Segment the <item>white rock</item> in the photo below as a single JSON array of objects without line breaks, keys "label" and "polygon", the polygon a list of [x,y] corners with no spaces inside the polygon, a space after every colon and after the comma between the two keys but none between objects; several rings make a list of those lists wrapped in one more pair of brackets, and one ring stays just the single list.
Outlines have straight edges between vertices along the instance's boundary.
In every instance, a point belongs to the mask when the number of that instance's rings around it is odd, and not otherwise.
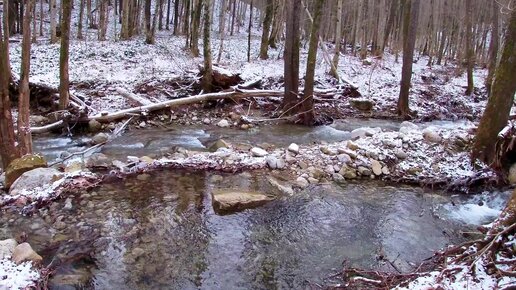
[{"label": "white rock", "polygon": [[265,150],[261,148],[257,147],[253,147],[250,151],[253,156],[256,157],[263,157],[269,154],[268,153],[266,150]]},{"label": "white rock", "polygon": [[266,162],[271,169],[282,169],[285,167],[285,163],[281,158],[277,158],[274,156],[267,156],[266,158]]},{"label": "white rock", "polygon": [[295,143],[291,143],[288,148],[288,152],[289,151],[293,153],[298,154],[299,152],[299,146]]},{"label": "white rock", "polygon": [[378,176],[382,174],[382,166],[379,161],[375,160],[372,160],[371,163],[371,167],[374,174]]},{"label": "white rock", "polygon": [[222,128],[226,128],[230,126],[230,123],[225,119],[220,120],[217,124],[217,126],[221,127]]},{"label": "white rock", "polygon": [[37,188],[44,189],[48,188],[54,182],[61,179],[64,175],[59,171],[53,168],[38,168],[31,170],[24,173],[13,183],[9,190],[9,194],[13,195],[17,195],[27,191],[33,190]]},{"label": "white rock", "polygon": [[364,127],[362,128],[358,128],[352,131],[351,134],[351,138],[354,139],[366,137],[370,137],[377,133],[381,132],[381,129],[379,128],[374,128]]},{"label": "white rock", "polygon": [[343,153],[344,154],[339,154],[337,157],[338,161],[343,163],[346,164],[350,163],[352,161],[351,157],[347,154]]}]

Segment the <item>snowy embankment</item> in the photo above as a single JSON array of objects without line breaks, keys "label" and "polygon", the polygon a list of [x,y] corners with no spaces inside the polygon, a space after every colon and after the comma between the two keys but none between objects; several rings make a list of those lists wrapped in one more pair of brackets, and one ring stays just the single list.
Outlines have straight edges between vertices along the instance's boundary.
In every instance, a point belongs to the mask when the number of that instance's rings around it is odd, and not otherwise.
[{"label": "snowy embankment", "polygon": [[25,262],[18,265],[9,259],[2,259],[0,262],[0,289],[7,289],[11,290],[24,289],[28,289],[35,284],[35,280],[36,282],[40,278],[40,274],[34,269],[31,262]]}]

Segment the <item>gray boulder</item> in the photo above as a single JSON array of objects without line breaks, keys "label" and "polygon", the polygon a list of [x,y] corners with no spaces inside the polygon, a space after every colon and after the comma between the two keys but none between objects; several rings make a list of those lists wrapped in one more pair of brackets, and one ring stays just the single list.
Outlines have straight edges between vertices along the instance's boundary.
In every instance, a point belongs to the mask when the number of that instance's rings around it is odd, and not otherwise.
[{"label": "gray boulder", "polygon": [[37,168],[32,170],[31,170],[24,173],[16,180],[10,188],[9,193],[12,195],[17,195],[21,193],[25,190],[29,190],[34,189],[39,187],[41,188],[50,186],[54,182],[62,178],[63,178],[63,174],[59,171],[53,168]]}]

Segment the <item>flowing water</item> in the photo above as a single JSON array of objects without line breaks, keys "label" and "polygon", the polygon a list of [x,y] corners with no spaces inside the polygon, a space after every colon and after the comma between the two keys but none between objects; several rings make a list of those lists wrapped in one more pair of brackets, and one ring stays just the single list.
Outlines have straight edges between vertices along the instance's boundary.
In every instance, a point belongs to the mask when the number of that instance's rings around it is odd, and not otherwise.
[{"label": "flowing water", "polygon": [[[224,175],[165,170],[107,182],[97,189],[58,201],[30,217],[23,217],[13,213],[4,213],[0,218],[0,239],[26,233],[29,243],[45,258],[45,262],[59,265],[50,285],[52,289],[301,289],[312,283],[328,282],[328,277],[341,269],[343,261],[355,267],[376,268],[394,271],[388,260],[399,270],[406,271],[445,245],[462,241],[461,230],[469,230],[467,214],[465,219],[455,218],[454,211],[467,210],[467,203],[480,201],[462,197],[452,197],[411,187],[393,187],[377,182],[352,183],[344,185],[329,184],[311,187],[293,196],[284,196],[274,190],[266,180],[266,172],[243,173],[235,175]],[[216,189],[255,191],[277,196],[275,200],[261,207],[227,215],[217,215],[212,208],[211,192]],[[497,214],[487,215],[476,221],[483,223],[488,222]],[[488,208],[495,201],[491,200],[480,206]]]}]

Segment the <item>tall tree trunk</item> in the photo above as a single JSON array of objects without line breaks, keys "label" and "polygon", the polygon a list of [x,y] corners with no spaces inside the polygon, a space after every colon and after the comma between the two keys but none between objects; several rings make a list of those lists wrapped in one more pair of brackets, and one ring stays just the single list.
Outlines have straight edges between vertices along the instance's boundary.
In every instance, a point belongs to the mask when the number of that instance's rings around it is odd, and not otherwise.
[{"label": "tall tree trunk", "polygon": [[390,8],[389,10],[389,14],[385,28],[383,41],[381,50],[384,52],[388,42],[392,29],[394,25],[394,22],[396,18],[396,12],[399,6],[398,0],[390,0],[391,2]]},{"label": "tall tree trunk", "polygon": [[472,2],[474,0],[466,0],[466,15],[465,19],[466,25],[466,52],[467,74],[467,88],[465,94],[470,95],[473,93],[474,89],[473,71],[474,65],[475,60],[474,59],[473,43],[472,34],[472,15],[473,11]]},{"label": "tall tree trunk", "polygon": [[223,51],[225,37],[226,29],[226,7],[227,1],[225,0],[221,2],[221,7],[219,17],[219,42],[220,42],[218,54],[217,59],[217,63],[220,63]]},{"label": "tall tree trunk", "polygon": [[106,40],[106,36],[108,20],[108,7],[109,3],[107,2],[110,0],[99,0],[100,4],[99,9],[99,21],[98,40],[100,41],[104,41]]},{"label": "tall tree trunk", "polygon": [[59,107],[62,111],[67,108],[69,104],[69,47],[70,33],[71,11],[71,0],[62,0],[62,12],[61,35],[60,62],[60,74],[59,97],[60,95],[59,103]]},{"label": "tall tree trunk", "polygon": [[39,15],[40,19],[39,24],[39,35],[42,36],[43,36],[43,22],[44,15],[43,0],[40,0],[39,3]]},{"label": "tall tree trunk", "polygon": [[123,40],[127,40],[130,39],[130,0],[123,0],[122,5],[122,21],[120,38]]},{"label": "tall tree trunk", "polygon": [[317,50],[319,38],[319,30],[321,21],[322,9],[324,4],[324,0],[316,0],[315,5],[312,25],[311,29],[306,71],[305,80],[304,98],[302,108],[302,121],[304,125],[312,125],[315,123],[314,102],[313,100],[315,71],[317,55]]},{"label": "tall tree trunk", "polygon": [[491,87],[496,67],[498,55],[499,45],[499,9],[496,0],[493,0],[492,7],[493,7],[492,12],[492,20],[491,39],[489,49],[489,54],[488,75],[485,82],[485,84],[489,97],[491,94]]},{"label": "tall tree trunk", "polygon": [[[77,39],[82,40],[83,38],[83,24],[84,12],[85,0],[80,0],[80,7],[78,23]],[[115,10],[116,12],[116,9]]]},{"label": "tall tree trunk", "polygon": [[50,6],[50,41],[51,43],[55,43],[57,42],[56,25],[56,8],[57,10],[56,4],[56,0],[50,0],[49,4]]},{"label": "tall tree trunk", "polygon": [[3,22],[0,22],[0,71],[5,72],[0,74],[0,156],[2,159],[2,167],[6,169],[10,162],[18,157],[19,154],[15,145],[15,136],[9,96],[9,84],[11,76],[10,72],[9,49],[9,32],[8,9],[9,4],[8,1],[4,1]]},{"label": "tall tree trunk", "polygon": [[397,108],[398,106],[398,114],[404,118],[410,117],[409,100],[409,94],[411,83],[413,58],[418,24],[420,0],[406,0],[404,11],[405,14],[403,27],[404,33],[402,76],[400,88],[400,93]]},{"label": "tall tree trunk", "polygon": [[338,72],[338,68],[340,55],[342,36],[342,13],[343,1],[345,0],[337,0],[337,15],[336,22],[335,47],[335,51],[332,62],[333,62],[333,66],[331,66],[330,71],[330,75],[331,75],[337,79],[339,78]]},{"label": "tall tree trunk", "polygon": [[300,25],[301,9],[301,5],[300,0],[286,0],[286,11],[287,15],[286,26],[286,34],[284,56],[284,67],[285,89],[285,94],[282,105],[283,109],[290,112],[293,106],[295,106],[298,101],[299,87],[299,67],[300,33],[299,29]]},{"label": "tall tree trunk", "polygon": [[146,43],[151,45],[154,41],[152,34],[151,27],[151,9],[152,1],[150,0],[145,0],[144,9],[144,24],[146,39]]},{"label": "tall tree trunk", "polygon": [[18,108],[18,139],[17,137],[19,151],[20,155],[32,153],[32,142],[29,119],[30,115],[29,102],[30,104],[29,75],[30,69],[31,29],[30,25],[31,23],[31,15],[35,6],[35,0],[25,0],[26,2],[25,13],[23,21],[22,57],[19,89]]},{"label": "tall tree trunk", "polygon": [[208,93],[212,91],[212,74],[213,70],[212,66],[211,39],[211,0],[204,0],[204,6],[203,41],[204,66],[204,71],[202,81],[202,87],[204,92]]},{"label": "tall tree trunk", "polygon": [[173,29],[173,33],[174,35],[178,35],[179,33],[179,0],[174,0],[174,12]]},{"label": "tall tree trunk", "polygon": [[[195,0],[194,2],[195,4],[193,12],[192,27],[191,36],[192,38],[190,46],[191,46],[192,55],[197,58],[200,54],[199,47],[198,41],[199,42],[200,27],[201,15],[203,7],[203,1],[204,0]],[[205,3],[204,3],[205,6],[207,4]]]},{"label": "tall tree trunk", "polygon": [[265,17],[264,17],[262,34],[261,41],[260,49],[260,53],[259,57],[264,60],[269,58],[268,57],[268,53],[269,39],[271,27],[273,16],[274,0],[267,0],[266,3]]},{"label": "tall tree trunk", "polygon": [[251,41],[252,29],[253,11],[253,0],[251,0],[250,3],[250,13],[248,29],[248,42],[247,57],[247,61],[250,62],[251,60]]},{"label": "tall tree trunk", "polygon": [[479,124],[472,152],[472,160],[479,159],[490,166],[495,159],[495,146],[499,132],[507,125],[516,90],[516,9],[511,12],[511,14],[505,36],[505,44],[502,53],[500,62],[495,72],[493,86],[492,84],[491,93],[486,108]]},{"label": "tall tree trunk", "polygon": [[171,0],[168,0],[167,3],[167,7],[166,24],[166,30],[170,30],[170,22],[171,6]]}]

